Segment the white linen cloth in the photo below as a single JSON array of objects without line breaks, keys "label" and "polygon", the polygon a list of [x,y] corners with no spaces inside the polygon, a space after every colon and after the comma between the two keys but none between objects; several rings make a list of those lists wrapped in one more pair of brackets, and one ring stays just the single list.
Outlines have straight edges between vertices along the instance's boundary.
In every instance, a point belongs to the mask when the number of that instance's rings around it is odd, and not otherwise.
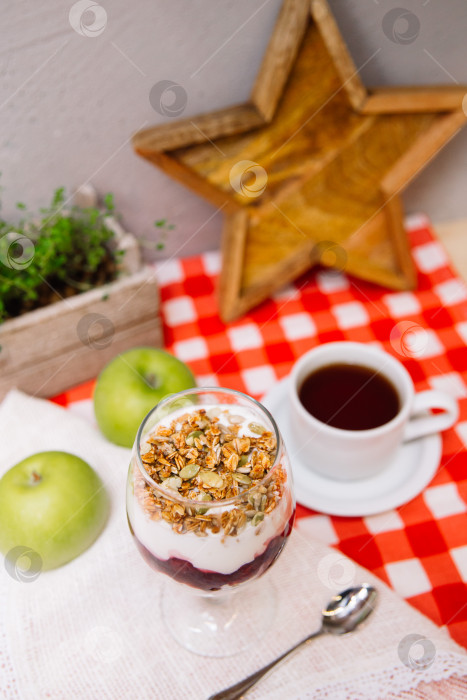
[{"label": "white linen cloth", "polygon": [[[257,646],[228,659],[203,658],[184,650],[171,637],[160,618],[159,596],[165,577],[152,571],[143,561],[130,538],[125,513],[125,484],[130,451],[110,444],[87,421],[54,404],[12,390],[0,407],[0,475],[20,460],[33,453],[50,449],[70,451],[88,461],[102,477],[112,501],[111,517],[103,533],[89,550],[62,568],[40,574],[36,580],[25,584],[12,579],[1,562],[0,581],[0,698],[68,700],[81,699],[200,700],[243,678],[320,626],[320,609],[336,591],[326,574],[336,564],[341,566],[342,587],[365,581],[373,584],[380,594],[376,610],[358,632],[340,637],[327,635],[312,641],[248,693],[250,699],[291,700],[295,698],[371,700],[400,697],[466,697],[467,655],[449,636],[393,593],[381,581],[334,550],[294,532],[280,558],[267,575],[278,592],[277,614],[265,638]],[[431,642],[426,648],[433,658],[432,664],[421,670],[411,669],[401,661],[398,651],[401,641],[410,634],[421,635]]]}]

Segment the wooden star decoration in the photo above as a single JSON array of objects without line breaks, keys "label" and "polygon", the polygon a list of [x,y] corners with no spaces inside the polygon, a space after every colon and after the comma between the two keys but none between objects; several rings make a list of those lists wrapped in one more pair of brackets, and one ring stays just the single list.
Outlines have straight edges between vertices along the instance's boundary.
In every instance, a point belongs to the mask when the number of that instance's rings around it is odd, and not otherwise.
[{"label": "wooden star decoration", "polygon": [[225,216],[222,246],[223,263],[219,288],[220,313],[226,322],[238,317],[317,263],[393,289],[413,289],[416,278],[404,228],[399,193],[467,120],[461,103],[467,91],[466,86],[367,89],[362,82],[325,0],[285,0],[248,103],[205,115],[139,131],[134,138],[134,150],[222,210]]}]

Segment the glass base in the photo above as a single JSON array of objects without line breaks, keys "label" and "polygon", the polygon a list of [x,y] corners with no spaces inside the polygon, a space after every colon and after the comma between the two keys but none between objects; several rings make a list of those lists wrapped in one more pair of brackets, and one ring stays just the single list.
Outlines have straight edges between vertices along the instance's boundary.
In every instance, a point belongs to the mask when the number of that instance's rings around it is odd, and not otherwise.
[{"label": "glass base", "polygon": [[163,619],[169,632],[182,647],[196,654],[207,657],[227,657],[237,654],[258,643],[266,633],[274,619],[277,607],[277,597],[275,588],[269,579],[262,579],[231,589],[207,593],[170,581],[165,582],[161,602]]}]

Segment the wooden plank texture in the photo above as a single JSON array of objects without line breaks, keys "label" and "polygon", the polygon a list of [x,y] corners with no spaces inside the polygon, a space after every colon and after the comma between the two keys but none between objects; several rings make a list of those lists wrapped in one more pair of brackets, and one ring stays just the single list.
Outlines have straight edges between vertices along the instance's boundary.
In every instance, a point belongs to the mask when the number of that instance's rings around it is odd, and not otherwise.
[{"label": "wooden plank texture", "polygon": [[114,356],[131,348],[141,345],[147,345],[159,348],[162,344],[162,332],[160,319],[153,318],[134,326],[130,326],[115,333],[109,344],[96,349],[82,344],[65,350],[55,357],[51,357],[23,366],[12,374],[1,372],[0,377],[0,400],[13,386],[34,396],[45,397],[53,396],[75,385],[96,377],[101,370]]},{"label": "wooden plank texture", "polygon": [[264,123],[264,118],[253,104],[247,103],[214,112],[175,122],[171,122],[139,131],[133,136],[133,146],[137,153],[147,158],[153,151],[170,150],[194,143],[201,143],[207,140],[237,133],[257,127]]},{"label": "wooden plank texture", "polygon": [[242,269],[244,257],[244,250],[245,242],[248,231],[248,217],[246,211],[239,211],[234,214],[226,217],[222,239],[222,264],[224,270],[230,270],[230,274],[223,274],[220,279],[219,297],[221,306],[220,310],[222,317],[226,320],[230,320],[236,316],[237,302],[240,293],[242,276]]},{"label": "wooden plank texture", "polygon": [[338,26],[326,0],[311,0],[311,12],[314,20],[319,28],[328,51],[331,57],[344,89],[347,93],[352,107],[356,110],[360,110],[365,103],[367,98],[367,91],[359,76],[358,70],[350,54],[339,30]]},{"label": "wooden plank texture", "polygon": [[285,0],[281,10],[252,90],[251,99],[266,122],[270,121],[274,115],[299,49],[307,25],[309,13],[309,0]]},{"label": "wooden plank texture", "polygon": [[70,298],[7,321],[0,325],[0,395],[15,385],[33,394],[41,386],[40,395],[51,395],[96,375],[112,355],[140,343],[159,346],[163,343],[159,313],[159,296],[156,276],[153,268],[145,268],[139,272],[96,289]]},{"label": "wooden plank texture", "polygon": [[189,167],[181,160],[176,159],[163,152],[156,152],[147,159],[177,181],[199,194],[209,201],[215,206],[221,208],[225,208],[225,213],[233,212],[238,210],[238,206],[233,195],[230,191],[220,190],[194,170]]},{"label": "wooden plank texture", "polygon": [[[9,373],[14,372],[24,366],[49,358],[53,358],[64,352],[80,346],[87,337],[91,338],[93,333],[98,336],[114,333],[121,329],[133,327],[150,319],[157,319],[159,308],[158,290],[154,270],[147,268],[139,273],[45,307],[8,321],[0,325],[0,371]],[[100,323],[92,315],[103,317]]]},{"label": "wooden plank texture", "polygon": [[443,86],[433,87],[418,86],[405,88],[397,87],[382,87],[369,90],[368,98],[361,109],[363,114],[414,112],[436,112],[456,110],[462,110],[462,104],[466,94],[465,86]]},{"label": "wooden plank texture", "polygon": [[459,130],[465,124],[467,117],[461,110],[437,115],[429,126],[419,138],[410,145],[394,166],[382,180],[382,188],[389,193],[398,192],[416,176],[420,171]]}]

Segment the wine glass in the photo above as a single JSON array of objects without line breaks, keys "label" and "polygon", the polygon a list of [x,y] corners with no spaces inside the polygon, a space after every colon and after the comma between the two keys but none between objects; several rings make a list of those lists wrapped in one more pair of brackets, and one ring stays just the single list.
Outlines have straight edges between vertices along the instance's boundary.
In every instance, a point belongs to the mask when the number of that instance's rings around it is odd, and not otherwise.
[{"label": "wine glass", "polygon": [[171,633],[182,646],[204,656],[228,656],[241,651],[261,638],[275,617],[275,590],[268,578],[257,581],[269,568],[280,554],[292,529],[295,513],[291,470],[285,447],[274,419],[264,406],[244,393],[224,388],[195,388],[166,397],[146,416],[137,434],[128,475],[127,512],[130,529],[140,553],[152,568],[168,577],[162,596],[162,615]]}]

